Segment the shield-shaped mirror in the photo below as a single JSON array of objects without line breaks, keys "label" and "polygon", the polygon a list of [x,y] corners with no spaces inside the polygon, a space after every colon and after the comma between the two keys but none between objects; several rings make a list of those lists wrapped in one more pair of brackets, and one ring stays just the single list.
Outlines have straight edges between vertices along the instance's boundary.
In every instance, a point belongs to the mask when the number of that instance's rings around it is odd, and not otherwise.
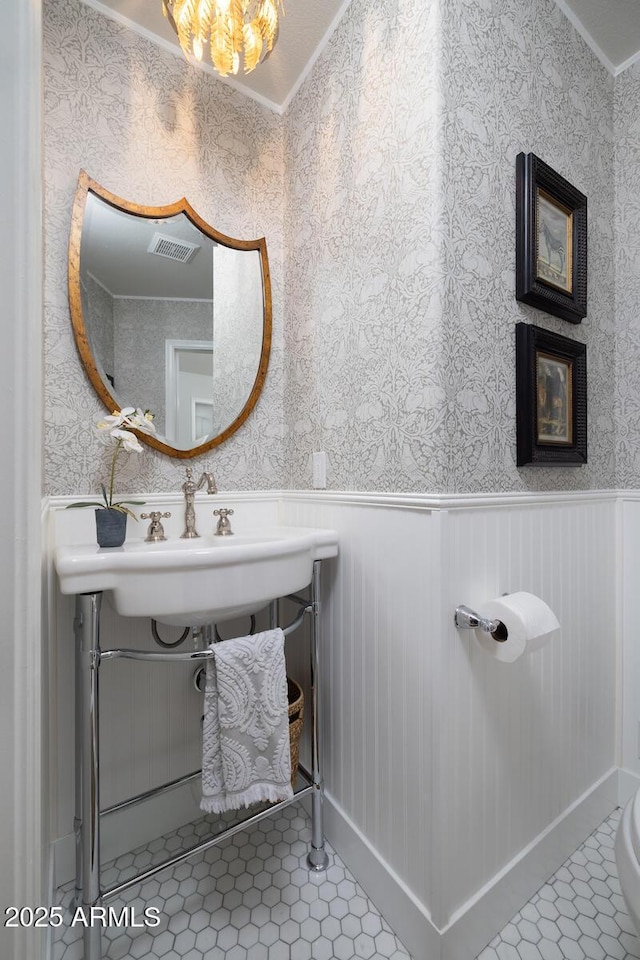
[{"label": "shield-shaped mirror", "polygon": [[266,377],[271,341],[271,296],[266,239],[239,240],[226,236],[207,224],[184,198],[168,206],[145,207],[115,196],[81,171],[75,199],[69,248],[69,299],[74,336],[83,365],[93,387],[110,412],[129,405],[153,412],[157,436],[140,434],[140,440],[173,457],[188,458],[198,455],[225,441],[243,424],[259,398]]}]

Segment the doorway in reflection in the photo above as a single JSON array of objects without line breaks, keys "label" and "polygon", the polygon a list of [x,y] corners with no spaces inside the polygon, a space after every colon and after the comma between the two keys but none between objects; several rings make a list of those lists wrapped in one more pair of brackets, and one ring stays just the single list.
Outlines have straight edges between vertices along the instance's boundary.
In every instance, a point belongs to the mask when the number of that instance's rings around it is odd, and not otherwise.
[{"label": "doorway in reflection", "polygon": [[213,341],[195,341],[167,340],[165,369],[166,391],[166,434],[175,437],[177,447],[188,449],[201,443],[214,432],[214,406],[212,390],[213,372]]}]

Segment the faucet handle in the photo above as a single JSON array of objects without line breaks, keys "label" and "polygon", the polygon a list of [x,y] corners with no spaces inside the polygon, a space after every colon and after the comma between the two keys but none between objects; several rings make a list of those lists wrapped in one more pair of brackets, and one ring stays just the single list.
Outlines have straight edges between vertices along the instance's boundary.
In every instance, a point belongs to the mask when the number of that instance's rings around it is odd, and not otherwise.
[{"label": "faucet handle", "polygon": [[145,513],[140,514],[141,519],[150,519],[151,523],[149,525],[145,542],[158,542],[167,540],[161,520],[161,518],[168,518],[172,516],[170,512],[163,513],[160,511],[151,511],[149,514]]},{"label": "faucet handle", "polygon": [[216,536],[225,536],[234,535],[228,517],[234,514],[234,509],[219,508],[213,511],[213,515],[219,517],[215,533]]}]

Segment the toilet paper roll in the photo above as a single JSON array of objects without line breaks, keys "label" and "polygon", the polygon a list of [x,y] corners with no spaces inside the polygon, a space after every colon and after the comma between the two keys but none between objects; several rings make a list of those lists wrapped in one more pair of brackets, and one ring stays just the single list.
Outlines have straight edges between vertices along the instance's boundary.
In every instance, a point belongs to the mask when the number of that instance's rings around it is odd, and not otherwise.
[{"label": "toilet paper roll", "polygon": [[541,648],[558,632],[560,625],[554,613],[544,601],[531,593],[517,592],[490,601],[482,605],[481,612],[483,617],[500,620],[505,626],[507,631],[507,639],[502,642],[495,640],[492,635],[478,629],[474,630],[477,641],[484,650],[496,659],[505,662],[513,662],[525,654]]}]

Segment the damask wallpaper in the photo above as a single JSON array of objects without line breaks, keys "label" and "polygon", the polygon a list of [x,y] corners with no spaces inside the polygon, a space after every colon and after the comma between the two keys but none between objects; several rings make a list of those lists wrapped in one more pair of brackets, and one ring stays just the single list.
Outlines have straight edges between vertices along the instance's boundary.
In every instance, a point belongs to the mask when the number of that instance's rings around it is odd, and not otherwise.
[{"label": "damask wallpaper", "polygon": [[[74,0],[49,0],[45,5],[45,86],[47,205],[46,351],[47,493],[81,493],[95,489],[103,468],[92,420],[101,412],[76,358],[66,304],[66,245],[75,180],[80,166],[115,192],[140,202],[165,203],[185,194],[210,223],[235,236],[267,235],[274,293],[274,342],[264,397],[241,431],[207,458],[222,488],[309,487],[313,450],[327,451],[329,488],[380,491],[465,492],[611,487],[615,481],[614,385],[616,380],[614,297],[614,82],[552,0],[353,0],[335,34],[282,119]],[[587,319],[577,327],[515,302],[515,156],[532,150],[589,197],[589,298]],[[515,468],[515,323],[523,319],[587,343],[589,384],[589,464],[579,468]],[[175,490],[183,466],[152,454],[131,460],[124,479],[130,490]]]},{"label": "damask wallpaper", "polygon": [[[327,451],[331,487],[348,489],[466,492],[609,487],[614,478],[613,137],[613,81],[552,0],[386,0],[376,5],[354,0],[329,47],[293,103],[287,119],[287,249],[286,285],[288,386],[284,406],[293,428],[287,459],[292,487],[306,484],[310,449]],[[519,151],[535,152],[589,196],[589,315],[579,328],[515,302],[515,157]],[[575,469],[515,468],[515,322],[523,319],[587,343],[589,368],[589,465]]]},{"label": "damask wallpaper", "polygon": [[444,168],[440,12],[436,0],[383,0],[376,4],[353,0],[324,54],[294,100],[287,115],[286,326],[287,385],[285,410],[290,430],[287,460],[291,487],[308,485],[311,450],[327,451],[329,486],[337,489],[431,491],[444,488],[446,472],[444,401],[447,373],[442,363],[444,286]]},{"label": "damask wallpaper", "polygon": [[[615,379],[613,233],[613,80],[552,0],[531,2],[452,0],[445,4],[444,53],[445,74],[452,80],[445,89],[447,176],[446,213],[451,226],[446,243],[445,262],[449,265],[445,311],[446,365],[450,372],[447,399],[449,457],[447,491],[604,488],[613,485],[615,450],[612,384]],[[589,273],[588,316],[578,327],[514,301],[515,198],[514,181],[515,157],[519,151],[534,152],[588,196],[588,241]],[[515,322],[525,320],[587,344],[589,465],[578,468],[515,468]]]},{"label": "damask wallpaper", "polygon": [[[263,489],[283,486],[283,147],[283,119],[76,0],[46,0],[44,7],[45,183],[45,415],[46,421],[45,494],[86,494],[99,490],[108,456],[93,426],[103,411],[79,363],[69,320],[66,275],[70,217],[78,173],[81,168],[117,195],[142,203],[161,205],[185,196],[205,220],[225,234],[245,239],[267,237],[274,305],[274,331],[270,372],[258,407],[239,433],[193,466],[210,465],[221,489]],[[122,492],[177,490],[182,481],[184,465],[145,448],[144,455],[131,455],[122,472]]]},{"label": "damask wallpaper", "polygon": [[640,198],[640,65],[636,64],[616,78],[615,103],[615,132],[616,202],[615,230],[616,248],[616,347],[617,369],[616,392],[616,429],[617,439],[616,486],[635,489],[640,488]]}]

